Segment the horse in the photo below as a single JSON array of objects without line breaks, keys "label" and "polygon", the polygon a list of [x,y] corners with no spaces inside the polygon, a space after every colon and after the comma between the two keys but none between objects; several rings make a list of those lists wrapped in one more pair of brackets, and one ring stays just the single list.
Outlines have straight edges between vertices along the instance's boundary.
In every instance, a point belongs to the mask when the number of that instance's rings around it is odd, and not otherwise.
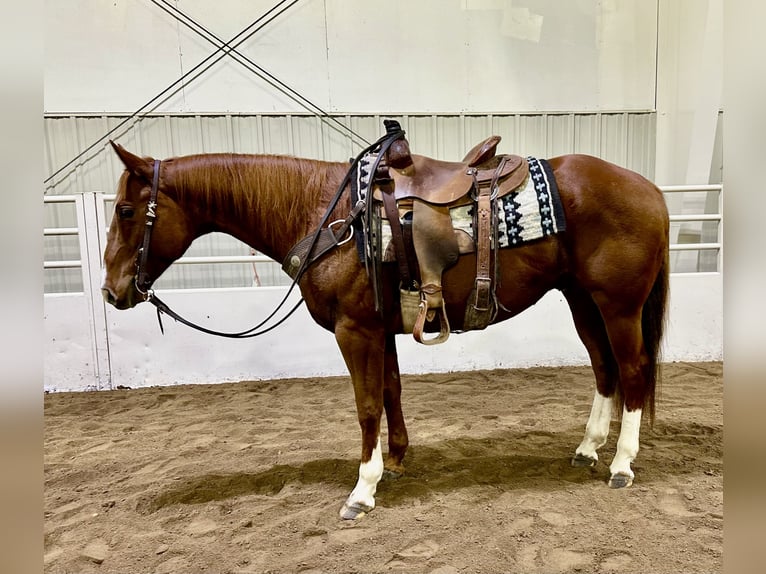
[{"label": "horse", "polygon": [[[567,301],[578,335],[587,350],[595,378],[595,392],[584,435],[571,460],[572,466],[591,467],[598,461],[598,449],[606,443],[613,411],[621,421],[616,451],[609,468],[609,488],[628,488],[636,477],[631,467],[639,449],[639,431],[644,414],[653,422],[660,364],[660,347],[666,320],[669,273],[669,217],[661,190],[641,175],[593,156],[570,154],[548,159],[564,211],[566,230],[514,248],[494,250],[496,312],[491,323],[503,322],[535,304],[547,291],[558,289]],[[125,169],[119,180],[103,261],[105,270],[102,292],[106,302],[121,310],[151,299],[150,285],[199,237],[212,231],[229,234],[278,262],[284,262],[294,246],[327,222],[348,218],[352,210],[346,163],[264,154],[206,153],[159,160],[138,156],[111,142]],[[376,300],[371,275],[353,242],[339,242],[299,277],[298,285],[313,321],[333,333],[351,377],[361,438],[361,452],[357,482],[340,509],[341,519],[356,520],[374,509],[377,486],[383,476],[402,476],[409,440],[401,403],[401,383],[395,336],[404,332],[399,298],[399,275],[396,264],[381,265],[381,301]],[[466,303],[475,284],[477,255],[469,252],[444,271],[441,284],[445,317],[457,331],[464,325]],[[383,411],[387,421],[388,449],[384,459],[380,436]]]}]

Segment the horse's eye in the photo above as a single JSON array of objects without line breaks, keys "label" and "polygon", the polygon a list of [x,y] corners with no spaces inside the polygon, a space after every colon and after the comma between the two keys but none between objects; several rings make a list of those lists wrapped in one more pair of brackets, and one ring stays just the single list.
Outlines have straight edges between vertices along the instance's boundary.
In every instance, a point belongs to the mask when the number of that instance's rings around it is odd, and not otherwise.
[{"label": "horse's eye", "polygon": [[118,208],[117,212],[120,219],[128,219],[134,217],[134,208],[127,206],[122,206]]}]

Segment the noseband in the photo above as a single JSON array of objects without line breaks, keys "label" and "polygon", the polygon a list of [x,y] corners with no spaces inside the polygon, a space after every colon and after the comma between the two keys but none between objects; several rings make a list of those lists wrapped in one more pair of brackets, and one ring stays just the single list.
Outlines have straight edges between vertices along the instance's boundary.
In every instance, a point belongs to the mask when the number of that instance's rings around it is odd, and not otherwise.
[{"label": "noseband", "polygon": [[135,284],[136,289],[144,296],[145,300],[150,300],[152,297],[152,292],[150,288],[153,282],[146,269],[148,260],[150,243],[154,224],[156,217],[157,199],[158,195],[160,164],[162,160],[155,160],[153,166],[153,178],[150,199],[147,205],[146,221],[142,245],[137,254]]}]

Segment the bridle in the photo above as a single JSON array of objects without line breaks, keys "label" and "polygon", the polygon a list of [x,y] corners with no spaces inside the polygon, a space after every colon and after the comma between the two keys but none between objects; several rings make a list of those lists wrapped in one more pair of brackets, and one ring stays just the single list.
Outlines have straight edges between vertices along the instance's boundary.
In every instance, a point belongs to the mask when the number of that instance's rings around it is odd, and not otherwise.
[{"label": "bridle", "polygon": [[136,290],[144,297],[144,301],[152,303],[156,308],[160,330],[164,333],[161,317],[163,313],[188,326],[205,333],[230,338],[246,338],[256,336],[268,332],[283,322],[294,313],[303,301],[303,298],[282,318],[272,326],[258,331],[267,322],[275,315],[287,300],[296,282],[294,281],[284,298],[273,312],[260,323],[254,327],[245,331],[234,333],[216,331],[198,325],[184,318],[174,311],[156,295],[151,286],[154,281],[150,276],[147,270],[149,251],[152,235],[157,219],[157,209],[161,160],[154,160],[153,166],[152,187],[146,213],[146,219],[142,244],[138,251],[136,258],[136,272],[134,283]]},{"label": "bridle", "polygon": [[153,282],[150,278],[146,269],[148,261],[150,243],[155,220],[157,219],[156,213],[159,183],[160,165],[162,160],[155,160],[153,166],[153,175],[151,192],[149,201],[147,205],[146,220],[143,238],[142,245],[139,249],[136,260],[136,274],[134,282],[138,292],[144,296],[144,300],[151,300],[153,296],[153,292],[150,288]]},{"label": "bridle", "polygon": [[363,150],[353,161],[315,232],[305,239],[310,239],[308,251],[311,256],[304,259],[296,273],[286,294],[274,310],[256,326],[242,332],[220,332],[200,326],[184,318],[174,311],[155,294],[151,287],[153,281],[147,271],[150,244],[153,230],[157,219],[157,208],[161,160],[154,160],[153,167],[152,186],[146,214],[146,220],[142,244],[137,253],[136,262],[135,288],[144,297],[144,301],[152,303],[156,308],[160,330],[164,333],[161,317],[163,313],[187,326],[208,334],[230,338],[249,338],[263,334],[277,327],[293,314],[304,301],[303,297],[281,318],[271,326],[264,327],[277,313],[283,306],[309,266],[331,249],[345,243],[350,237],[344,238],[349,232],[353,234],[352,225],[364,210],[363,202],[356,205],[337,228],[333,228],[339,221],[332,222],[328,228],[333,240],[321,249],[315,249],[322,231],[345,189],[349,185],[352,175],[363,156],[373,149],[379,149],[382,153],[395,141],[404,137],[404,130],[391,128],[386,135]]}]

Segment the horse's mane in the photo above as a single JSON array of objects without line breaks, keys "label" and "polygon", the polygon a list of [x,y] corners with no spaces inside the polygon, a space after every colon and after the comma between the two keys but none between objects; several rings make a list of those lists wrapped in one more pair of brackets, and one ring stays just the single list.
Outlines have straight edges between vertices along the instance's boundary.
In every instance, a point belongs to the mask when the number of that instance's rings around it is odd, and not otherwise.
[{"label": "horse's mane", "polygon": [[288,219],[307,217],[334,189],[328,189],[328,179],[332,187],[342,178],[347,168],[344,164],[286,156],[216,153],[185,156],[164,161],[172,174],[171,180],[179,202],[193,201],[196,207],[205,209],[212,213],[225,213],[237,217],[245,217],[260,212],[262,207],[282,214]]}]

